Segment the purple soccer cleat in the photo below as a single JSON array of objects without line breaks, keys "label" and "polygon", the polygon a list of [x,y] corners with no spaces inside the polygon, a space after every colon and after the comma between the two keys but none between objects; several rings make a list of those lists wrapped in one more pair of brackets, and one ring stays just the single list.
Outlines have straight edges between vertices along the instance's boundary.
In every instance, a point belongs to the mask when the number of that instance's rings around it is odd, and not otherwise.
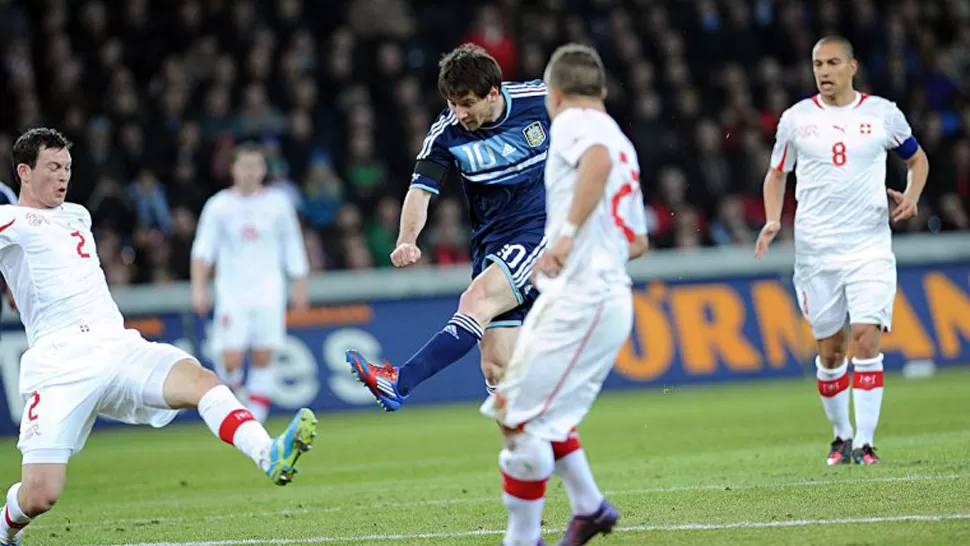
[{"label": "purple soccer cleat", "polygon": [[586,544],[594,537],[599,534],[605,535],[611,533],[620,516],[616,510],[605,498],[596,512],[586,515],[577,515],[572,518],[558,546],[581,546]]}]

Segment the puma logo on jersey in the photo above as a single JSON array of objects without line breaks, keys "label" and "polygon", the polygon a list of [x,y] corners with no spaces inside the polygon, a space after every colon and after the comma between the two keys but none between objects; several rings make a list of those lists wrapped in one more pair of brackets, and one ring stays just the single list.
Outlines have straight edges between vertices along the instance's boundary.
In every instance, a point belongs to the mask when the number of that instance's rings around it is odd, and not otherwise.
[{"label": "puma logo on jersey", "polygon": [[843,133],[845,133],[845,126],[833,125],[833,128],[842,132]]}]

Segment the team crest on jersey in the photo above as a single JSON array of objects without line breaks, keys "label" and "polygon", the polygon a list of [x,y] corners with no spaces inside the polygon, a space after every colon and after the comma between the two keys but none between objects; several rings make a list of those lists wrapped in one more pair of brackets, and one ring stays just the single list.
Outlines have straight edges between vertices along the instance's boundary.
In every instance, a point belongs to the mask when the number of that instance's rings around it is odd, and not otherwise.
[{"label": "team crest on jersey", "polygon": [[546,140],[546,135],[541,123],[537,121],[526,127],[523,131],[526,140],[530,147],[536,148],[542,145]]},{"label": "team crest on jersey", "polygon": [[25,218],[30,226],[36,226],[44,224],[50,224],[49,219],[42,215],[37,214],[32,212],[27,212]]}]

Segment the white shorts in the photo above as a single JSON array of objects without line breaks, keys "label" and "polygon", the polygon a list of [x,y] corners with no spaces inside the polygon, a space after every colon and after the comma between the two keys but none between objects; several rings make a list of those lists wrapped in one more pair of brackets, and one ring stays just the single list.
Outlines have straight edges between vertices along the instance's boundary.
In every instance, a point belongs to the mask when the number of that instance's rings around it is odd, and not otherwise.
[{"label": "white shorts", "polygon": [[163,393],[164,382],[172,367],[179,361],[193,358],[183,350],[171,345],[147,341],[135,330],[120,330],[109,335],[75,334],[40,340],[24,353],[21,362],[21,394],[26,400],[22,416],[18,447],[24,455],[24,463],[66,463],[69,457],[82,449],[98,415],[130,424],[163,427],[173,420],[179,412],[165,405]]},{"label": "white shorts", "polygon": [[593,404],[615,362],[616,356],[631,333],[633,322],[632,293],[628,287],[617,286],[597,301],[582,300],[564,291],[558,296],[540,295],[524,322],[515,351],[505,376],[495,391],[481,407],[482,415],[494,418],[502,425],[511,429],[520,429],[547,441],[565,441],[571,430],[581,422]]},{"label": "white shorts", "polygon": [[896,265],[893,256],[851,264],[800,266],[797,262],[793,279],[801,311],[809,323],[816,339],[828,338],[844,328],[847,315],[851,324],[874,324],[887,331],[891,329],[897,281]]},{"label": "white shorts", "polygon": [[283,347],[286,339],[286,307],[260,306],[217,305],[214,318],[213,331],[215,345],[220,351],[258,349],[277,350]]}]

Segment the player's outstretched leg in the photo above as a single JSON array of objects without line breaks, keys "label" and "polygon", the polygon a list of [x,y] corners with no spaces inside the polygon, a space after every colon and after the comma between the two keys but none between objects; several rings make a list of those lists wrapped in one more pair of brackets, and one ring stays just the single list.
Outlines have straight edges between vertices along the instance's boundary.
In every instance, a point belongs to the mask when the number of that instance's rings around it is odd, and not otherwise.
[{"label": "player's outstretched leg", "polygon": [[568,495],[573,516],[558,546],[579,546],[587,544],[594,536],[601,534],[609,534],[615,526],[619,518],[618,512],[605,498],[597,486],[588,461],[580,442],[578,434],[574,428],[565,442],[551,442],[555,463],[554,472],[562,480]]},{"label": "player's outstretched leg", "polygon": [[380,406],[386,411],[395,411],[401,407],[414,387],[463,357],[482,339],[483,329],[476,319],[462,313],[456,313],[443,329],[436,334],[400,368],[392,366],[388,363],[378,365],[370,363],[358,351],[348,350],[346,354],[347,361],[357,379],[369,389]]},{"label": "player's outstretched leg", "polygon": [[826,462],[827,465],[850,464],[851,460],[850,456],[853,433],[849,414],[850,403],[848,361],[843,360],[840,366],[831,369],[824,367],[820,356],[816,360],[818,390],[825,412],[833,427],[835,438],[832,443]]},{"label": "player's outstretched leg", "polygon": [[508,524],[503,543],[504,546],[531,546],[543,544],[541,537],[541,521],[547,482],[553,471],[554,465],[554,456],[549,442],[538,439],[526,433],[516,433],[506,430],[506,447],[500,452],[499,463],[503,478],[503,502],[508,512]]},{"label": "player's outstretched leg", "polygon": [[187,359],[179,362],[172,367],[164,382],[164,399],[170,408],[197,408],[201,416],[214,435],[251,458],[276,485],[287,485],[296,473],[296,463],[302,454],[311,448],[316,432],[316,419],[309,409],[304,408],[299,411],[285,432],[275,439],[271,439],[266,430],[232,393],[228,387],[220,383],[214,373],[202,367],[196,361]]}]

